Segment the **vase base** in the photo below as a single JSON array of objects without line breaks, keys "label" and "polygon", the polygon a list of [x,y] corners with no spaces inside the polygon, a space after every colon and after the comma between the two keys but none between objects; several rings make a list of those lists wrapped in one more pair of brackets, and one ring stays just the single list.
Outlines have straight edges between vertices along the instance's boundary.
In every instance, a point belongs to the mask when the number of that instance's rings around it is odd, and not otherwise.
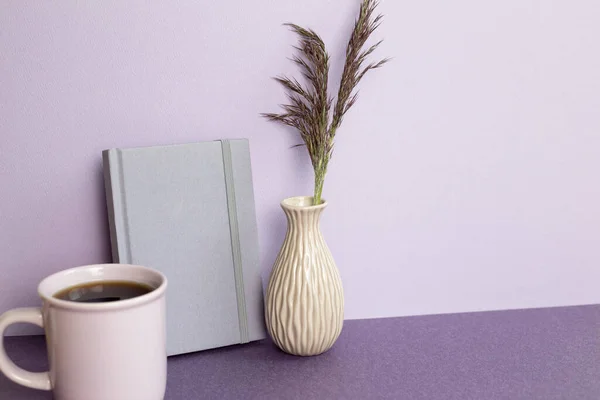
[{"label": "vase base", "polygon": [[303,357],[312,357],[322,355],[326,353],[331,350],[333,346],[324,350],[315,352],[306,352],[287,350],[279,347],[275,345],[275,346],[279,348],[282,352],[292,356]]}]

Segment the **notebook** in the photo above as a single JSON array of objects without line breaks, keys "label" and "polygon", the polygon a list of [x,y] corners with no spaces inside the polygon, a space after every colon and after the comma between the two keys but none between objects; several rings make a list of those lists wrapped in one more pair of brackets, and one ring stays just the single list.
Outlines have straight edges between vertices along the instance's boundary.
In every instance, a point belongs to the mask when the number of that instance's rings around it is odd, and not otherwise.
[{"label": "notebook", "polygon": [[266,335],[263,310],[263,294],[260,274],[257,231],[249,146],[247,139],[236,139],[175,145],[104,150],[103,161],[113,262],[142,265],[162,271],[168,278],[167,303],[167,354],[174,355],[263,339]]}]

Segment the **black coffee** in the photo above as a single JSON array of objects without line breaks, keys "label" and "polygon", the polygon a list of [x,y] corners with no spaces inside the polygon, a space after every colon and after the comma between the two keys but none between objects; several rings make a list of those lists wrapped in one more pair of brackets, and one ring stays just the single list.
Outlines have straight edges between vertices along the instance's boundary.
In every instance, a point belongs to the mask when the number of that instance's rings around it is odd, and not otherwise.
[{"label": "black coffee", "polygon": [[54,294],[54,297],[58,299],[83,303],[97,303],[112,302],[134,298],[148,293],[154,290],[152,287],[139,283],[127,281],[98,281],[70,287],[62,290]]}]

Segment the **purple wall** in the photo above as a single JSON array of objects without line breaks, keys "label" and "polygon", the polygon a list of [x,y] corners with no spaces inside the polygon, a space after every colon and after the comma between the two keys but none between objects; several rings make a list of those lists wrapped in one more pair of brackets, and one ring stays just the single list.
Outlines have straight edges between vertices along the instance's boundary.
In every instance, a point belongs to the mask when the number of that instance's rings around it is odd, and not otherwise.
[{"label": "purple wall", "polygon": [[[341,272],[346,292],[346,317],[355,318],[588,303],[600,302],[600,183],[600,55],[598,48],[600,4],[593,0],[549,2],[515,0],[488,2],[469,0],[408,3],[388,0],[381,5],[387,17],[379,35],[386,39],[379,55],[394,56],[394,62],[365,79],[359,101],[342,126],[324,193],[330,203],[322,225]],[[284,93],[268,77],[296,70],[287,59],[295,38],[280,25],[287,20],[312,27],[322,34],[332,52],[334,76],[340,75],[343,50],[359,0],[150,2],[90,1],[0,2],[0,310],[37,304],[35,284],[47,274],[76,265],[109,261],[109,255],[100,152],[109,147],[138,146],[240,137],[251,139],[262,261],[266,276],[284,236],[285,222],[278,201],[287,196],[310,194],[312,175],[303,149],[289,149],[299,139],[284,128],[263,121],[257,114],[275,110]]]}]

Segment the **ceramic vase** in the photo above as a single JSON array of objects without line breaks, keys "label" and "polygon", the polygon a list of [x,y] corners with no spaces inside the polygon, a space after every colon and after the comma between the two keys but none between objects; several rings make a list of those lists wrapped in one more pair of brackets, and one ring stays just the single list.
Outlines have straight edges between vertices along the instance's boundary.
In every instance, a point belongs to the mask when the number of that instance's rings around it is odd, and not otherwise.
[{"label": "ceramic vase", "polygon": [[313,205],[313,197],[293,197],[283,201],[281,205],[287,218],[287,231],[284,241],[273,268],[267,289],[265,311],[267,328],[275,344],[285,352],[300,356],[311,356],[320,354],[330,349],[341,333],[343,322],[344,299],[340,275],[319,227],[320,217],[327,204],[324,200],[320,205]]}]

